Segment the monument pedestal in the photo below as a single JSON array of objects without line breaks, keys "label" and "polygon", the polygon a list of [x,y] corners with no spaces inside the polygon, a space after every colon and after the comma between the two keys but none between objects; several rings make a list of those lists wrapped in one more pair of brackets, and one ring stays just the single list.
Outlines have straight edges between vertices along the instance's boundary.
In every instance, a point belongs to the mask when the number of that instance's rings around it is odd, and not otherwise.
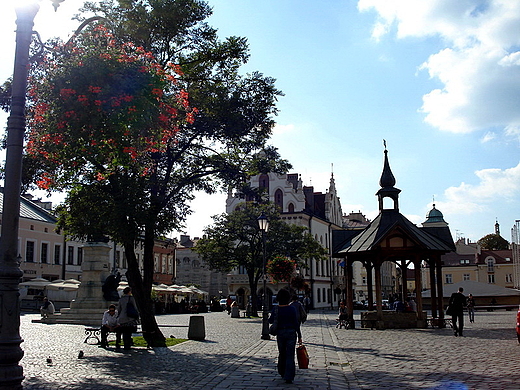
[{"label": "monument pedestal", "polygon": [[61,309],[60,313],[49,318],[37,322],[54,323],[83,324],[93,326],[101,326],[102,317],[111,302],[107,301],[103,298],[103,294],[102,287],[105,281],[110,274],[109,257],[109,252],[111,248],[107,243],[101,242],[89,242],[83,246],[83,251],[84,259],[82,263],[82,271],[81,282],[78,289],[77,296],[71,303],[70,308],[65,308]]}]

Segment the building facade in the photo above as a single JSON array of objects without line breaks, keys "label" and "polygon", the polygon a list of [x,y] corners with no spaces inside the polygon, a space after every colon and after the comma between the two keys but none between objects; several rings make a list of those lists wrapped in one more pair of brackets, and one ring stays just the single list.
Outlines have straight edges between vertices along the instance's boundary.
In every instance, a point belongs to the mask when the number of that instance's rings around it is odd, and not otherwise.
[{"label": "building facade", "polygon": [[181,235],[176,248],[176,255],[175,257],[176,269],[174,277],[174,283],[180,285],[194,285],[204,291],[208,292],[210,297],[223,297],[229,295],[227,280],[227,274],[209,269],[208,265],[201,258],[193,249],[197,242],[197,238],[192,239],[187,235]]},{"label": "building facade", "polygon": [[[81,266],[83,259],[83,247],[85,243],[81,241],[71,240],[57,231],[56,226],[57,219],[50,211],[52,205],[48,202],[42,202],[27,195],[20,198],[20,214],[18,248],[20,259],[20,268],[23,273],[21,283],[37,278],[42,278],[52,281],[59,279],[74,279],[81,280]],[[175,246],[173,240],[156,240],[154,248],[154,282],[172,284],[172,280],[175,273],[175,264],[174,260]],[[119,245],[109,241],[111,248],[109,254],[111,271],[121,273],[124,281],[127,268],[127,263],[124,249]],[[136,255],[142,270],[143,251],[140,245],[136,249]],[[0,191],[0,202],[3,202],[3,195]]]},{"label": "building facade", "polygon": [[[280,218],[289,224],[294,224],[305,226],[316,241],[320,243],[329,253],[327,260],[323,261],[307,260],[305,266],[299,272],[304,277],[310,288],[310,296],[313,308],[324,308],[338,305],[339,295],[334,293],[335,289],[340,281],[341,269],[332,259],[332,231],[343,228],[343,217],[340,200],[337,194],[334,177],[331,175],[329,187],[325,193],[315,192],[313,186],[303,186],[300,175],[296,173],[286,174],[269,173],[255,176],[251,178],[249,183],[252,188],[264,188],[266,200],[278,206],[280,213]],[[247,276],[244,270],[236,269],[228,275],[228,287],[230,294],[237,295],[238,300],[247,298],[251,293]],[[226,212],[230,213],[236,210],[239,205],[247,200],[230,192],[226,202]],[[267,286],[267,295],[274,295],[282,286],[270,282]]]}]

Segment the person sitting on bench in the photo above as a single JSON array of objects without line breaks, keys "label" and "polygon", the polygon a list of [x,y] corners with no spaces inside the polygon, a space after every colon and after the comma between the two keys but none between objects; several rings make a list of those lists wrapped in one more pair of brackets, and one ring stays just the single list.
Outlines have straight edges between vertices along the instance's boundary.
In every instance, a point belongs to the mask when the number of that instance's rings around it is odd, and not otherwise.
[{"label": "person sitting on bench", "polygon": [[107,337],[109,332],[116,332],[116,338],[120,340],[121,336],[120,328],[118,320],[118,313],[114,304],[111,304],[106,312],[105,310],[102,320],[101,333],[101,347],[106,349],[108,345],[107,341]]},{"label": "person sitting on bench", "polygon": [[55,310],[55,308],[52,302],[46,297],[44,297],[43,300],[43,304],[40,308],[41,315],[42,319],[45,319],[54,314]]}]

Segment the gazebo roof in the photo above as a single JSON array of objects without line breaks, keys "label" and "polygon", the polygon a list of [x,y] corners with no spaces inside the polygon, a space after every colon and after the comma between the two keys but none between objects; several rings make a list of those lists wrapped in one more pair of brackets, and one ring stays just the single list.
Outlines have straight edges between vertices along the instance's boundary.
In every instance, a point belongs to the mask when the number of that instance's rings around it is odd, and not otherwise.
[{"label": "gazebo roof", "polygon": [[396,210],[383,210],[364,230],[348,240],[343,240],[343,248],[337,248],[337,254],[343,254],[365,252],[374,250],[380,246],[384,239],[398,229],[406,236],[412,240],[414,244],[422,249],[430,251],[435,251],[448,252],[453,250],[453,246],[441,239],[438,235],[430,233],[423,228],[419,228]]}]

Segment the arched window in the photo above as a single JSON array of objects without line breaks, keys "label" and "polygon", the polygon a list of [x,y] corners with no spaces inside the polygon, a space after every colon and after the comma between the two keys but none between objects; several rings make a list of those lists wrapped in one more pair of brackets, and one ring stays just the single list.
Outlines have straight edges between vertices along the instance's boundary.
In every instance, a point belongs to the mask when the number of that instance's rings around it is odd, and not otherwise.
[{"label": "arched window", "polygon": [[288,212],[290,213],[294,213],[294,205],[293,203],[289,203],[288,208]]},{"label": "arched window", "polygon": [[269,176],[266,174],[262,174],[259,178],[259,188],[265,188],[269,193]]},{"label": "arched window", "polygon": [[279,211],[283,211],[283,194],[282,190],[278,189],[277,189],[274,196],[274,202]]}]

